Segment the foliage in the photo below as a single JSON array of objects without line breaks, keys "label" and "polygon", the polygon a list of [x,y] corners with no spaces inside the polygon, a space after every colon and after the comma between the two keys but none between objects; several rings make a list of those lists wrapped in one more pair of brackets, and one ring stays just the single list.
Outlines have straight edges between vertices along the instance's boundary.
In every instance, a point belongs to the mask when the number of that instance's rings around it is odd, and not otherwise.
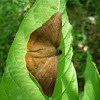
[{"label": "foliage", "polygon": [[[99,69],[100,63],[99,56],[100,52],[99,54],[100,49],[98,49],[100,44],[99,33],[100,33],[99,28],[100,30],[100,22],[98,21],[96,23],[96,25],[91,25],[91,23],[87,21],[88,16],[92,16],[93,17],[97,20],[99,20],[100,20],[100,4],[99,0],[95,1],[96,0],[68,0],[67,7],[67,10],[70,21],[72,24],[74,29],[72,33],[74,41],[73,43],[74,51],[74,55],[73,59],[75,67],[77,72],[79,87],[79,98],[83,100],[91,100],[90,97],[94,100],[99,100],[100,97],[98,95],[100,89],[99,82],[100,77],[96,67]],[[10,52],[16,49],[18,50],[18,48],[21,49],[19,45],[14,46],[19,36],[17,34],[12,47],[11,45],[16,32],[19,33],[19,31],[17,32],[19,26],[22,20],[25,16],[27,12],[34,2],[36,0],[0,0],[0,81],[4,71],[8,50],[9,52],[10,45],[11,47]],[[29,79],[28,74],[24,68],[24,66],[22,71],[16,69],[17,65],[14,67],[15,69],[11,68],[11,66],[8,67],[9,63],[7,63],[7,67],[2,82],[3,86],[0,86],[0,99],[1,97],[2,99],[1,94],[5,94],[5,92],[8,93],[8,90],[13,88],[18,87],[16,91],[14,89],[14,95],[18,95],[18,98],[14,97],[16,98],[10,99],[12,100],[21,99],[21,93],[23,93],[22,95],[26,97],[25,99],[27,99],[27,98],[26,94],[22,92],[21,90],[19,94],[18,91],[22,89],[26,89],[25,93],[29,90],[25,88],[28,87],[30,88],[30,93],[32,94],[27,94],[30,96],[34,94],[32,90],[35,85],[33,86],[33,81],[30,80],[28,85],[25,78],[28,78],[29,81]],[[66,91],[69,99],[65,100],[70,100],[71,96],[70,93],[72,90],[71,86],[75,86],[77,88],[76,80],[75,76],[74,78],[68,86]],[[70,60],[72,56],[72,52],[69,52],[71,48],[67,46],[66,50],[68,53],[66,61],[66,63],[69,67]],[[65,78],[69,81],[71,77],[72,72],[73,73],[74,76],[75,74],[74,69],[73,67],[69,68],[68,66],[67,72],[68,70],[69,72],[65,74],[70,77]],[[94,65],[89,54],[88,53],[86,68],[85,67],[87,51],[89,51],[92,55],[97,65],[98,66]],[[70,33],[71,31],[69,29],[69,34],[65,44],[70,45],[71,41]],[[14,65],[16,61],[15,62],[11,61],[14,57],[13,53],[12,56],[9,61],[11,63]],[[4,97],[4,100],[8,100],[8,98],[12,95],[10,94],[9,93],[8,97]],[[18,75],[23,80],[21,80],[15,77]],[[85,83],[84,92],[83,90],[84,80],[85,77]],[[26,31],[32,32],[31,31],[36,28],[33,28]],[[24,71],[27,77],[23,77],[25,75],[21,73]],[[63,36],[66,37],[66,29],[64,33]],[[22,39],[23,36],[18,40],[24,43],[21,39]],[[85,47],[89,47],[88,48],[85,52],[84,49]],[[71,30],[70,24],[67,25],[66,28],[70,27]],[[19,58],[17,55],[16,58],[19,62]],[[66,13],[65,9],[66,9],[66,7],[65,7],[64,11],[64,15]],[[51,14],[50,12],[49,15],[46,16],[49,18]],[[80,44],[84,46],[80,49]],[[63,25],[65,20],[63,16]],[[83,71],[85,71],[84,75],[84,79],[83,77]],[[20,53],[16,52],[15,55],[19,54]],[[63,69],[59,68],[59,72]],[[19,72],[19,74],[15,74],[15,72]],[[74,89],[76,90],[76,94],[74,95],[77,95],[77,89]],[[23,50],[19,51],[22,52],[26,52]],[[60,84],[61,80],[57,83]],[[66,97],[64,94],[62,97]],[[52,97],[48,99],[52,100]],[[71,99],[72,100],[78,100],[76,99]],[[22,23],[20,27],[24,26],[22,25]],[[62,70],[65,70],[66,72],[66,68]],[[17,82],[19,83],[17,85],[16,82]],[[41,2],[42,6],[43,2]],[[64,3],[66,2],[62,2],[62,4]],[[7,86],[9,83],[9,87]],[[4,91],[4,87],[6,91]],[[41,92],[41,88],[39,91]],[[11,55],[11,54],[12,53],[8,54]],[[68,18],[67,21],[68,23]],[[40,26],[41,22],[39,25]],[[88,37],[91,36],[93,37]],[[21,63],[20,64],[22,67]],[[27,84],[27,85],[23,85],[26,84]]]},{"label": "foliage", "polygon": [[[99,47],[100,43],[100,29],[99,31],[100,27],[100,5],[99,7],[100,1],[98,0],[97,1],[91,0],[68,0],[67,7],[68,14],[71,25],[72,23],[73,29],[73,33],[72,31],[73,39],[73,45],[72,43],[74,50],[74,54],[73,59],[74,65],[77,71],[78,79],[82,81],[79,81],[79,87],[80,87],[82,91],[84,89],[82,88],[84,83],[82,71],[83,73],[84,69],[84,68],[86,60],[86,55],[87,55],[86,51],[89,51],[92,55],[94,59],[94,61],[97,65],[98,70],[100,70],[100,58],[99,54],[100,56],[100,51]],[[91,18],[93,19],[90,19]]]}]

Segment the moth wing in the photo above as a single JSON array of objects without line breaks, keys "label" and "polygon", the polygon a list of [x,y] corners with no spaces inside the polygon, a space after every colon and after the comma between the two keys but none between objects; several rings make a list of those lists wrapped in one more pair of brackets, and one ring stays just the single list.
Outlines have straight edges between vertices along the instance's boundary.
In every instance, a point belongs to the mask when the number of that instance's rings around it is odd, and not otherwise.
[{"label": "moth wing", "polygon": [[57,49],[60,44],[61,36],[62,20],[61,15],[61,14],[62,13],[58,12],[54,14],[49,20],[45,22],[42,26],[45,27],[45,31],[44,29],[45,35],[48,31],[48,35],[49,39],[53,45],[54,45]]},{"label": "moth wing", "polygon": [[31,33],[28,41],[26,45],[27,52],[28,51],[35,51],[49,47],[53,47],[58,48],[59,44],[60,44],[61,36],[61,29],[62,25],[61,14],[62,13],[58,12],[55,14],[48,20],[40,27],[36,29],[36,30]]},{"label": "moth wing", "polygon": [[58,61],[57,56],[48,57],[38,58],[33,58],[32,54],[26,53],[26,54],[28,58],[27,60],[26,58],[26,66],[28,70],[34,77],[37,81],[41,87],[43,91],[46,95],[50,97],[52,95],[54,88],[56,80],[57,72],[58,65]]}]

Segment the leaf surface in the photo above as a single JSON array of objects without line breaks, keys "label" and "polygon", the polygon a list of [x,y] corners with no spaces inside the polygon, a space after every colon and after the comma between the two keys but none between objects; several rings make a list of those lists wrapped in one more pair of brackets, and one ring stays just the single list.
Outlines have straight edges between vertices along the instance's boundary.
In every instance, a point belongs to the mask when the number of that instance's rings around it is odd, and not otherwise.
[{"label": "leaf surface", "polygon": [[[70,59],[71,59],[73,54],[72,51],[72,47],[68,45],[70,45],[72,41],[71,30],[71,26],[68,20],[68,18],[66,14],[66,0],[36,0],[35,4],[33,6],[28,13],[22,22],[17,33],[13,43],[11,47],[8,55],[6,69],[2,78],[2,81],[0,87],[0,100],[78,100],[78,90],[76,74],[73,64]],[[28,39],[30,33],[39,27],[55,13],[57,12],[60,11],[62,15],[62,35],[61,42],[59,48],[60,49],[62,50],[63,54],[63,55],[58,56],[58,62],[59,60],[58,67],[57,78],[53,94],[50,98],[45,95],[42,91],[39,85],[34,78],[31,77],[25,66],[24,56],[26,52],[25,45]]]}]

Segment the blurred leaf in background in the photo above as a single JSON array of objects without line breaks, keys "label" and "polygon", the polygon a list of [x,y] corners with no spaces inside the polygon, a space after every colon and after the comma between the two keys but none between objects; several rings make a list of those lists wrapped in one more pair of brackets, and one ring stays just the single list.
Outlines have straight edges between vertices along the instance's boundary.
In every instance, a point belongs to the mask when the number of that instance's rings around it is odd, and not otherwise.
[{"label": "blurred leaf in background", "polygon": [[86,67],[85,66],[84,76],[85,80],[84,91],[84,97],[83,95],[82,100],[100,100],[100,76],[96,67],[96,65],[92,60],[92,59],[91,55],[87,52]]}]

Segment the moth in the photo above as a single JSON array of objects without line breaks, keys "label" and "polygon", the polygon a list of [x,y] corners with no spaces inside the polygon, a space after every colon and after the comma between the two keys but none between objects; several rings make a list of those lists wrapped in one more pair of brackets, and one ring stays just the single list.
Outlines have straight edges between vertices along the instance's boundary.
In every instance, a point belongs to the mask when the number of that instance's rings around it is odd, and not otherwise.
[{"label": "moth", "polygon": [[57,49],[59,47],[61,38],[62,21],[61,14],[59,11],[52,16],[46,22],[42,24],[42,26],[38,28],[30,34],[29,38],[26,44],[26,48],[27,52],[25,55],[25,59],[26,67],[33,77],[34,77],[41,87],[43,91],[47,96],[51,97],[53,93],[54,88],[56,80],[57,73],[58,63],[57,55],[59,55],[63,52],[62,51]]}]

